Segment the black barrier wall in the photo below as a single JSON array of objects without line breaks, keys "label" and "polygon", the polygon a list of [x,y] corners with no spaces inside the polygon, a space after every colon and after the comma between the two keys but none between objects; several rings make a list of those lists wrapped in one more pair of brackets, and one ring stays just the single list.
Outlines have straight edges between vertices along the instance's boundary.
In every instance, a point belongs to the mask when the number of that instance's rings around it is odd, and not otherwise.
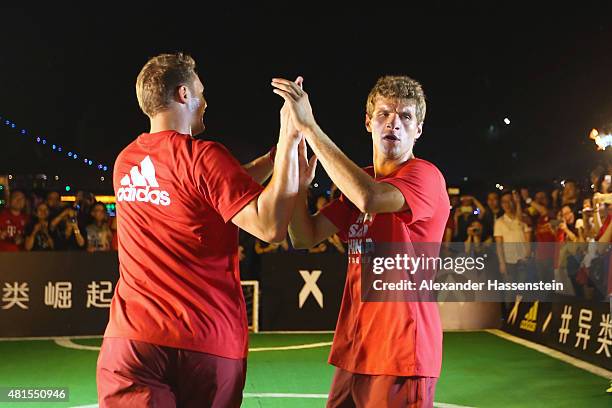
[{"label": "black barrier wall", "polygon": [[[0,253],[0,337],[101,335],[106,327],[110,303],[118,276],[117,252],[96,253],[76,252],[33,252],[29,253]],[[338,254],[279,253],[262,255],[262,269],[260,285],[260,329],[265,330],[334,330],[339,312],[346,272],[346,256]],[[562,297],[554,303],[518,301],[510,305],[503,329],[513,334],[531,340],[612,370],[612,321],[608,302],[579,300],[573,297]]]},{"label": "black barrier wall", "polygon": [[544,345],[608,369],[612,369],[612,322],[610,312],[609,303],[603,302],[582,302],[568,296],[565,301],[556,303],[530,302],[523,302],[517,299],[510,309],[504,324],[505,331],[518,336]]},{"label": "black barrier wall", "polygon": [[346,255],[336,254],[279,253],[262,255],[261,292],[261,315],[260,326],[262,330],[335,330],[346,274],[347,264]]},{"label": "black barrier wall", "polygon": [[48,252],[10,253],[0,253],[0,287],[1,291],[0,314],[0,337],[59,336],[86,335],[102,335],[108,321],[110,303],[118,277],[118,261],[116,252],[103,252],[91,254],[86,252]]}]

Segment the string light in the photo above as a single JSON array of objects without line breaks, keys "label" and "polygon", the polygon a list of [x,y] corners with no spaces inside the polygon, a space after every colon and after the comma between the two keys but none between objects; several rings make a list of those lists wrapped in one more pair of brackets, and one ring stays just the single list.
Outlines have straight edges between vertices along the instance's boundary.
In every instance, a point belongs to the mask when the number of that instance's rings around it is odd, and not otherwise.
[{"label": "string light", "polygon": [[[48,141],[45,137],[37,136],[32,138],[36,143],[44,145],[50,147],[53,152],[62,153],[63,149],[60,145],[52,143],[47,143]],[[108,170],[108,166],[102,163],[97,163],[90,159],[84,159],[83,163],[87,166],[92,166],[95,164],[98,170],[105,172],[109,171]],[[0,124],[3,124],[7,127],[13,129],[17,129],[17,125],[10,120],[2,117],[0,117]],[[66,158],[78,159],[78,154],[70,150],[65,157]],[[28,131],[25,129],[19,129],[18,131],[20,135],[24,136],[28,135]]]}]

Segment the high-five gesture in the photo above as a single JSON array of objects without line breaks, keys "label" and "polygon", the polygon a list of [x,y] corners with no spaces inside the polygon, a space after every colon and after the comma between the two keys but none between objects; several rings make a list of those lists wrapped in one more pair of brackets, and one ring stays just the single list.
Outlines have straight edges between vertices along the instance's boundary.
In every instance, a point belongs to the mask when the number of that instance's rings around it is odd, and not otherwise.
[{"label": "high-five gesture", "polygon": [[[299,138],[299,132],[293,122],[292,117],[292,109],[289,103],[286,100],[282,107],[280,113],[281,123],[280,138]],[[301,89],[302,87],[303,77],[298,77],[294,82],[290,82]]]},{"label": "high-five gesture", "polygon": [[272,80],[273,92],[277,94],[283,98],[290,109],[293,123],[297,130],[301,132],[305,131],[307,128],[315,126],[316,122],[313,115],[311,106],[308,98],[308,94],[301,87],[303,81],[303,77],[298,77],[295,82],[280,78],[275,78]]}]

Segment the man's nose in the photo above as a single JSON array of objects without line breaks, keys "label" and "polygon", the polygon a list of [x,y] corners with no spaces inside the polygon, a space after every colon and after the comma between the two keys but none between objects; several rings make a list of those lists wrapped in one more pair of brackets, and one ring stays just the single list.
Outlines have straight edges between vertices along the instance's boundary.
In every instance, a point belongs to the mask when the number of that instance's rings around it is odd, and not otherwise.
[{"label": "man's nose", "polygon": [[399,130],[400,126],[400,120],[399,116],[395,113],[390,113],[387,119],[387,123],[386,124],[387,128],[392,129]]}]

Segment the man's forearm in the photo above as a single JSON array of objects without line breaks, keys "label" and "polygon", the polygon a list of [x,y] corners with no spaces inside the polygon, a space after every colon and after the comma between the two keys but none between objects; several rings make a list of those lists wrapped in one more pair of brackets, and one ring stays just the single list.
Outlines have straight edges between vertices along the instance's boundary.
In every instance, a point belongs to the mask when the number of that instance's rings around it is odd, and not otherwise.
[{"label": "man's forearm", "polygon": [[298,249],[304,249],[309,248],[313,245],[314,229],[312,218],[309,212],[308,206],[307,191],[301,191],[298,195],[294,211],[288,229],[293,246]]},{"label": "man's forearm", "polygon": [[274,231],[274,241],[282,241],[286,235],[287,228],[293,212],[298,191],[299,179],[299,170],[297,152],[297,143],[292,139],[279,142],[274,165],[274,171],[271,181],[258,198],[258,213],[263,224],[266,229]]},{"label": "man's forearm", "polygon": [[274,166],[274,165],[270,157],[270,153],[266,153],[265,155],[261,156],[250,162],[245,164],[242,166],[247,172],[257,183],[262,184],[271,176]]},{"label": "man's forearm", "polygon": [[366,206],[368,201],[376,183],[374,179],[348,158],[318,126],[306,130],[304,134],[311,148],[331,179],[347,198],[361,210]]}]

